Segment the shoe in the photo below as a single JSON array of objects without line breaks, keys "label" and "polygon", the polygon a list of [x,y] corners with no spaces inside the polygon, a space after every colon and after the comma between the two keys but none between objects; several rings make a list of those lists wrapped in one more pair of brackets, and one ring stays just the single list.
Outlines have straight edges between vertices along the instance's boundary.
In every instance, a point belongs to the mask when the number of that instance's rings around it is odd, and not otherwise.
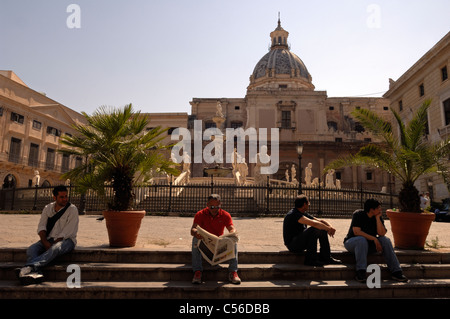
[{"label": "shoe", "polygon": [[366,282],[366,270],[358,270],[356,271],[356,275],[355,279],[359,282]]},{"label": "shoe", "polygon": [[44,281],[44,277],[41,273],[37,272],[32,272],[20,277],[20,279],[19,279],[22,285],[40,284],[41,283]]},{"label": "shoe", "polygon": [[399,271],[392,273],[391,278],[399,282],[408,282],[408,278],[403,275],[402,271]]},{"label": "shoe", "polygon": [[241,283],[241,280],[238,275],[237,272],[234,271],[229,273],[229,281],[233,284],[237,284],[237,285]]},{"label": "shoe", "polygon": [[194,276],[192,280],[192,283],[195,284],[201,284],[202,282],[202,272],[200,271],[195,271]]},{"label": "shoe", "polygon": [[19,280],[20,280],[20,278],[25,276],[29,274],[33,271],[33,268],[30,266],[24,266],[26,267],[16,268],[15,271],[16,275]]},{"label": "shoe", "polygon": [[332,257],[328,258],[330,259],[324,261],[320,260],[319,261],[325,265],[333,264],[337,265],[338,264],[342,264],[342,261],[334,258]]}]

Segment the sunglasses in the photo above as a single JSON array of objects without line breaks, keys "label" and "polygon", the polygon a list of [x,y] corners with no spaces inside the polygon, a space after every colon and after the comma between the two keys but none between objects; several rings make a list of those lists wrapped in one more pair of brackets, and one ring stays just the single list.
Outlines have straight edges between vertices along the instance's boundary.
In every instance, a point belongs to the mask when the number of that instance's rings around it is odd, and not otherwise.
[{"label": "sunglasses", "polygon": [[218,209],[221,207],[219,206],[209,206],[210,209]]}]

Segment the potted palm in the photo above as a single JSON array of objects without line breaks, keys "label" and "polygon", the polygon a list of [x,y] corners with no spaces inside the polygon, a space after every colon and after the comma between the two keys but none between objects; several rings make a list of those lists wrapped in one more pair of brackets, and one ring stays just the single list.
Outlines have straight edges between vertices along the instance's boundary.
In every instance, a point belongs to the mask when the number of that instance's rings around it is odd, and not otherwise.
[{"label": "potted palm", "polygon": [[[145,211],[132,210],[134,201],[133,187],[139,182],[145,183],[151,176],[151,172],[155,169],[171,174],[178,175],[179,171],[174,168],[173,162],[169,160],[162,154],[162,150],[170,147],[161,143],[164,136],[160,135],[167,130],[157,127],[147,131],[148,119],[139,112],[134,112],[131,103],[122,108],[99,107],[92,115],[82,113],[87,121],[87,125],[74,125],[78,134],[62,137],[61,143],[69,148],[61,149],[62,153],[83,157],[87,160],[81,165],[64,174],[63,177],[69,179],[76,185],[79,192],[83,193],[91,189],[108,198],[108,210],[103,212],[109,236],[110,246],[119,247],[131,247],[135,245],[142,218],[144,217]],[[112,194],[108,195],[107,189],[112,190]]]},{"label": "potted palm", "polygon": [[[419,177],[429,173],[440,173],[449,186],[449,178],[447,165],[450,152],[450,139],[432,144],[426,137],[427,113],[431,100],[426,100],[408,123],[404,123],[397,112],[391,109],[396,123],[396,127],[373,112],[365,109],[355,109],[352,114],[365,128],[381,138],[384,143],[364,145],[357,153],[331,162],[325,169],[342,167],[352,165],[365,165],[385,170],[401,181],[402,185],[399,194],[399,210],[393,209],[386,212],[389,217],[396,247],[406,249],[423,249],[430,226],[435,217],[435,215],[421,211],[419,193],[414,184]],[[393,133],[396,129],[398,134]]]}]

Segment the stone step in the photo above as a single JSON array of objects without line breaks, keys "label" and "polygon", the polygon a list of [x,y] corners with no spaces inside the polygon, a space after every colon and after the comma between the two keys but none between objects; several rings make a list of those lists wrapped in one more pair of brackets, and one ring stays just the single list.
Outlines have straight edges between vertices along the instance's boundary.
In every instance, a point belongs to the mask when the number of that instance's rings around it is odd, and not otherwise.
[{"label": "stone step", "polygon": [[[59,258],[58,261],[75,263],[88,262],[150,263],[191,263],[191,251],[162,251],[130,249],[96,248],[76,248],[73,252]],[[286,263],[303,264],[304,260],[304,255],[296,255],[286,251],[257,252],[251,251],[239,251],[239,264],[264,263],[274,263],[272,264]],[[429,251],[420,251],[398,250],[396,253],[400,263],[408,264],[421,263],[432,264],[430,263],[450,264],[450,252],[444,253]],[[20,248],[0,248],[0,262],[24,262],[26,259],[26,249]],[[351,253],[344,251],[333,251],[332,256],[343,261],[345,263],[354,263],[354,258]],[[368,263],[384,263],[383,255],[379,254],[368,255]]]},{"label": "stone step", "polygon": [[[426,251],[397,251],[398,256],[405,274],[410,280],[407,284],[391,280],[382,256],[377,254],[368,256],[368,264],[380,264],[382,284],[380,288],[369,289],[365,283],[358,283],[354,278],[354,258],[351,253],[339,251],[331,253],[334,257],[343,261],[343,265],[328,265],[324,267],[313,267],[303,265],[304,256],[291,254],[287,251],[271,252],[239,252],[239,274],[243,282],[237,286],[226,283],[227,273],[227,264],[212,267],[204,263],[205,268],[202,285],[194,285],[190,282],[192,275],[190,251],[163,251],[128,249],[94,248],[78,248],[71,253],[58,259],[54,264],[45,268],[46,281],[40,285],[20,286],[15,276],[14,269],[23,265],[26,258],[26,249],[0,249],[0,298],[77,298],[86,299],[109,298],[180,298],[184,299],[213,298],[253,299],[266,298],[271,299],[328,298],[450,298],[450,253],[441,253]],[[80,266],[81,288],[68,288],[66,281],[71,274],[66,271],[69,264],[76,264]]]},{"label": "stone step", "polygon": [[[81,280],[118,281],[134,281],[189,280],[192,276],[192,268],[190,264],[146,264],[90,263],[76,263],[80,268]],[[294,264],[240,264],[239,269],[239,275],[243,281],[274,280],[282,279],[287,280],[307,279],[316,280],[352,280],[355,275],[354,265],[327,265],[323,267],[316,267]],[[416,278],[428,279],[437,278],[441,279],[450,278],[450,265],[428,264],[402,264],[404,275],[411,279]],[[64,281],[72,272],[66,272],[69,264],[64,263],[46,267],[43,272],[47,281]],[[221,266],[213,267],[206,266],[203,273],[203,280],[221,280],[227,278],[228,271],[226,267]],[[0,263],[0,280],[14,280],[16,277],[14,269],[22,265],[17,263]],[[382,278],[389,278],[390,274],[385,264],[380,266]]]},{"label": "stone step", "polygon": [[[156,264],[142,263],[76,263],[80,268],[81,280],[86,281],[174,281],[190,280],[192,276],[192,268],[190,264],[168,264],[160,263]],[[352,280],[355,275],[355,268],[353,264],[329,265],[322,267],[314,267],[296,264],[239,264],[239,276],[243,281],[288,280],[306,279],[315,280]],[[424,279],[450,279],[450,264],[402,264],[403,273],[409,278]],[[44,269],[43,273],[47,281],[65,281],[72,272],[66,272],[70,263],[61,263],[56,265],[49,266]],[[206,266],[203,273],[203,279],[207,281],[227,279],[228,270],[224,264],[216,267]],[[0,266],[0,280],[16,280],[15,268],[23,266],[19,263],[3,262]],[[381,263],[380,268],[382,278],[389,278],[390,274],[386,266]]]},{"label": "stone step", "polygon": [[11,299],[23,298],[40,299],[146,299],[152,298],[163,299],[181,299],[185,300],[196,299],[256,299],[260,300],[287,299],[327,299],[398,298],[450,298],[450,279],[413,279],[406,283],[398,283],[391,280],[382,280],[380,288],[368,288],[366,284],[357,282],[353,280],[303,280],[246,281],[239,285],[234,285],[223,281],[207,282],[201,285],[193,285],[188,281],[117,282],[107,281],[82,281],[80,288],[68,288],[66,282],[45,282],[39,285],[19,286],[16,282],[8,281],[0,281],[0,298]]}]

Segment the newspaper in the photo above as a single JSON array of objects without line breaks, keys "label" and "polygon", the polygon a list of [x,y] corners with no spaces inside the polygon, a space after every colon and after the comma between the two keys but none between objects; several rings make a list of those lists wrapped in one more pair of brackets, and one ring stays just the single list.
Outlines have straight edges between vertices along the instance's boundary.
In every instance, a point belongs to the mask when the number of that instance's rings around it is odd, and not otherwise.
[{"label": "newspaper", "polygon": [[201,253],[204,258],[212,265],[216,265],[236,257],[235,245],[239,240],[237,232],[225,234],[219,237],[210,233],[203,229],[199,226],[197,226],[197,232],[202,236],[202,240],[199,240],[197,246]]}]

